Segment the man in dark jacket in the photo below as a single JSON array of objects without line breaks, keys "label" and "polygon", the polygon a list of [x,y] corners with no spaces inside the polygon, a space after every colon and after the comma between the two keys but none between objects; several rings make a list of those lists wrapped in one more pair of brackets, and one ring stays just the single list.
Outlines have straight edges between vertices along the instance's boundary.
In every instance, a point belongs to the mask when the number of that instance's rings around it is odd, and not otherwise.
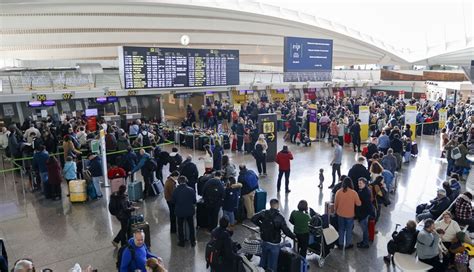
[{"label": "man in dark jacket", "polygon": [[235,261],[237,260],[236,255],[231,237],[233,234],[232,230],[228,229],[229,223],[228,219],[224,216],[219,219],[219,226],[212,231],[211,235],[211,239],[215,241],[217,246],[220,253],[218,257],[218,261],[213,262],[211,265],[211,271],[234,271]]},{"label": "man in dark jacket", "polygon": [[37,152],[33,155],[33,162],[32,160],[33,165],[33,169],[39,173],[39,175],[41,182],[41,186],[43,189],[43,193],[45,193],[45,184],[48,180],[48,173],[46,165],[46,163],[49,157],[49,153],[45,150],[45,146],[44,145],[40,145]]},{"label": "man in dark jacket", "polygon": [[169,172],[171,173],[177,170],[178,170],[178,168],[181,164],[183,162],[182,157],[178,152],[178,150],[175,146],[174,148],[173,146],[172,151],[169,155],[168,162],[169,160]]},{"label": "man in dark jacket", "polygon": [[162,182],[163,182],[163,167],[169,162],[169,158],[170,154],[166,151],[163,151],[159,145],[156,145],[153,151],[153,156],[157,164],[157,168],[155,172],[156,178]]},{"label": "man in dark jacket", "polygon": [[[352,138],[353,148],[354,152],[361,152],[361,135],[360,137],[361,128],[359,123],[360,121],[358,118],[355,123],[350,127],[350,130]],[[356,149],[357,147],[357,151]]]},{"label": "man in dark jacket", "polygon": [[360,243],[356,243],[358,248],[369,248],[368,231],[368,226],[369,216],[374,214],[374,209],[372,205],[371,198],[371,194],[370,190],[367,186],[368,182],[366,178],[362,177],[358,179],[358,195],[361,201],[361,205],[356,207],[356,216],[359,221],[363,234],[363,239]]},{"label": "man in dark jacket", "polygon": [[[418,221],[421,221],[427,219],[435,219],[437,218],[448,208],[450,204],[450,200],[446,195],[446,190],[442,188],[439,188],[437,192],[437,196],[434,200],[430,200],[431,204],[426,206],[421,213],[418,213],[416,217]],[[417,206],[417,210],[419,209]]]},{"label": "man in dark jacket", "polygon": [[103,175],[101,158],[95,154],[90,154],[88,157],[90,161],[88,168],[90,172],[92,177],[92,181],[98,198],[102,198],[103,196],[101,191],[100,182],[101,178]]},{"label": "man in dark jacket", "polygon": [[367,169],[364,165],[365,159],[364,157],[360,156],[357,160],[356,164],[353,165],[349,171],[348,174],[352,181],[354,186],[353,188],[358,188],[357,183],[359,179],[363,177],[367,180],[371,180],[370,172]]},{"label": "man in dark jacket", "polygon": [[194,190],[187,185],[188,179],[184,176],[180,176],[178,179],[178,184],[177,188],[173,191],[172,200],[171,202],[175,205],[175,214],[178,220],[178,237],[179,239],[178,246],[184,247],[185,243],[184,228],[184,223],[188,224],[189,233],[189,237],[192,247],[196,246],[195,235],[194,222],[194,218],[196,199],[196,194]]},{"label": "man in dark jacket", "polygon": [[389,263],[390,263],[392,256],[397,252],[405,254],[414,254],[415,248],[418,232],[416,229],[416,222],[412,220],[409,220],[406,225],[400,232],[394,231],[392,234],[392,240],[388,241],[387,247],[388,255],[384,256],[384,260]]},{"label": "man in dark jacket", "polygon": [[192,156],[188,155],[186,159],[180,166],[178,169],[181,175],[185,176],[187,178],[188,186],[192,188],[193,190],[197,190],[195,184],[197,183],[199,174],[198,170],[196,166],[192,161]]},{"label": "man in dark jacket", "polygon": [[126,147],[127,151],[122,157],[121,161],[119,162],[119,166],[120,166],[128,173],[130,172],[136,167],[138,158],[136,154],[131,146]]},{"label": "man in dark jacket", "polygon": [[21,147],[20,149],[21,143],[20,141],[22,138],[21,134],[18,134],[16,127],[12,126],[8,129],[10,130],[10,134],[8,137],[8,150],[10,154],[11,158],[20,158],[21,156]]},{"label": "man in dark jacket", "polygon": [[203,195],[204,203],[208,217],[207,224],[209,231],[212,231],[217,225],[219,211],[223,204],[223,200],[225,195],[225,190],[221,179],[223,174],[219,171],[216,171],[213,178],[209,179],[206,183],[203,188]]},{"label": "man in dark jacket", "polygon": [[124,246],[128,244],[128,239],[131,235],[130,230],[130,222],[131,212],[136,209],[128,199],[126,192],[127,189],[125,185],[121,185],[118,191],[114,193],[110,196],[109,210],[120,222],[121,226],[120,230],[112,242],[113,245],[118,248],[119,242]]},{"label": "man in dark jacket", "polygon": [[255,212],[254,200],[255,194],[255,190],[259,188],[258,177],[254,171],[247,169],[245,165],[241,164],[239,167],[240,170],[238,178],[238,182],[242,184],[241,194],[247,214],[247,218],[250,219],[254,216]]},{"label": "man in dark jacket", "polygon": [[260,228],[262,243],[262,252],[259,266],[270,271],[277,271],[278,258],[280,250],[281,234],[281,230],[287,236],[295,240],[296,240],[296,235],[289,229],[283,216],[279,210],[279,201],[273,198],[270,202],[270,210],[264,210],[256,214],[252,217],[251,221]]}]

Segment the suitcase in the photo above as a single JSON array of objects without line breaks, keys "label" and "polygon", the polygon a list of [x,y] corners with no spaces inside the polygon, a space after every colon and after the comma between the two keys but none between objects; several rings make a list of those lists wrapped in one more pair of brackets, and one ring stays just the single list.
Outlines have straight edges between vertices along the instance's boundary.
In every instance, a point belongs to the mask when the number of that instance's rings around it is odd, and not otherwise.
[{"label": "suitcase", "polygon": [[121,177],[119,178],[114,178],[109,180],[110,182],[111,189],[111,193],[117,192],[118,191],[120,186],[122,185],[126,185],[126,181],[125,178]]},{"label": "suitcase", "polygon": [[242,255],[243,256],[239,256],[243,266],[245,272],[264,272],[265,270],[252,262],[253,261],[248,260],[246,256]]},{"label": "suitcase", "polygon": [[235,137],[234,136],[232,140],[231,151],[236,151],[237,149],[237,138]]},{"label": "suitcase", "polygon": [[86,202],[87,200],[87,194],[86,181],[84,180],[71,180],[68,185],[69,189],[70,200],[72,203],[79,202]]},{"label": "suitcase", "polygon": [[89,198],[90,199],[92,200],[97,199],[97,194],[96,190],[92,181],[88,181],[90,182],[87,182],[87,187],[86,185],[87,194]]},{"label": "suitcase", "polygon": [[190,133],[186,134],[185,135],[185,146],[191,149],[195,148],[194,147],[194,137],[193,137],[194,135]]},{"label": "suitcase", "polygon": [[238,208],[234,213],[235,220],[240,223],[247,219],[247,214],[244,203],[244,199],[241,197],[239,200],[239,204]]},{"label": "suitcase", "polygon": [[374,241],[375,237],[375,219],[369,219],[368,224],[368,233],[369,241]]},{"label": "suitcase", "polygon": [[127,188],[129,200],[135,202],[140,200],[143,199],[143,183],[141,182],[135,181],[128,183],[128,184]]},{"label": "suitcase", "polygon": [[280,251],[278,259],[278,267],[277,271],[280,272],[306,272],[307,270],[307,266],[306,259],[301,256],[297,253],[293,252],[292,248],[283,247]]},{"label": "suitcase", "polygon": [[419,155],[418,154],[418,147],[416,142],[412,142],[411,150],[411,154],[415,156]]},{"label": "suitcase", "polygon": [[325,209],[324,213],[329,215],[334,214],[335,210],[334,212],[334,203],[328,201],[326,202],[325,203]]},{"label": "suitcase", "polygon": [[254,205],[255,209],[255,213],[257,213],[265,209],[267,200],[267,192],[260,188],[255,190]]},{"label": "suitcase", "polygon": [[201,199],[197,202],[196,207],[196,223],[198,228],[207,228],[207,215],[205,205],[203,199]]},{"label": "suitcase", "polygon": [[148,248],[151,248],[151,244],[150,229],[148,222],[144,221],[142,222],[136,223],[131,225],[131,231],[132,235],[136,230],[143,230],[143,231],[145,235],[145,243]]},{"label": "suitcase", "polygon": [[205,151],[204,146],[210,144],[210,137],[208,136],[203,136],[205,135],[198,137],[198,144],[197,148],[198,150]]},{"label": "suitcase", "polygon": [[345,133],[344,136],[344,143],[349,144],[352,142],[351,135],[349,133]]},{"label": "suitcase", "polygon": [[162,182],[159,180],[155,180],[152,185],[151,188],[150,196],[159,196],[164,190],[164,188]]}]

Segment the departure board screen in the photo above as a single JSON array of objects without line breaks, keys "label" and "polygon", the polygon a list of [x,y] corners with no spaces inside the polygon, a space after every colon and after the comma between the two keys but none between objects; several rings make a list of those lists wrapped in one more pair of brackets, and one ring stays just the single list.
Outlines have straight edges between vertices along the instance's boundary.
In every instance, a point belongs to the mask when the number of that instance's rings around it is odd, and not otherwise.
[{"label": "departure board screen", "polygon": [[126,47],[121,47],[119,52],[120,60],[120,68],[124,78],[124,85],[126,89],[170,88],[181,87],[201,87],[214,86],[239,85],[239,50],[197,49],[175,48],[141,47]]}]

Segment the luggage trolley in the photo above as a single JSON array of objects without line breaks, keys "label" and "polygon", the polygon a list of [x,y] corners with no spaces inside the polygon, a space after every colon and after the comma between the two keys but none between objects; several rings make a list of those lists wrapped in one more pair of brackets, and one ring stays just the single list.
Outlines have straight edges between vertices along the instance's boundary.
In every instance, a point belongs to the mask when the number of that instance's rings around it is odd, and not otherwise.
[{"label": "luggage trolley", "polygon": [[334,243],[330,245],[327,244],[324,236],[323,229],[324,229],[322,216],[318,215],[314,215],[312,219],[309,226],[310,232],[310,238],[308,246],[308,250],[310,254],[315,254],[317,259],[318,265],[319,267],[323,267],[325,263],[325,260],[330,253],[332,248],[334,247]]},{"label": "luggage trolley", "polygon": [[242,244],[242,249],[241,247],[240,253],[244,254],[247,259],[251,260],[254,254],[255,255],[260,256],[261,254],[261,245],[262,241],[259,236],[260,232],[260,231],[259,227],[254,227],[244,224],[241,225],[249,230],[250,230],[250,237],[245,238]]}]

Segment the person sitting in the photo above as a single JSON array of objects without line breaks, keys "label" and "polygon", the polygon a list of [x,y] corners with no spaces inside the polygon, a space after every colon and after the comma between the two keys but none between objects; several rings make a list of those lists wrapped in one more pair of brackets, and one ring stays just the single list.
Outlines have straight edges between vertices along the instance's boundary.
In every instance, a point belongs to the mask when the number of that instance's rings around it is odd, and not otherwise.
[{"label": "person sitting", "polygon": [[384,260],[389,263],[396,252],[404,254],[413,254],[415,251],[415,247],[417,239],[418,232],[416,229],[416,221],[410,220],[406,223],[406,227],[399,232],[395,231],[392,234],[392,239],[388,242],[387,247],[388,255],[384,256]]},{"label": "person sitting", "polygon": [[437,196],[434,200],[430,200],[431,204],[422,204],[417,207],[417,215],[416,217],[418,222],[423,221],[421,220],[432,218],[430,219],[435,219],[439,217],[443,211],[444,211],[448,208],[450,204],[450,199],[446,196],[446,192],[444,188],[439,188],[437,192]]},{"label": "person sitting", "polygon": [[472,232],[474,231],[474,224],[472,204],[472,194],[468,192],[466,192],[462,194],[456,199],[455,206],[455,217],[460,224],[464,225],[468,225],[468,229],[471,233]]},{"label": "person sitting", "polygon": [[142,271],[146,271],[145,265],[148,258],[159,258],[148,251],[147,247],[144,242],[145,240],[145,234],[142,230],[138,230],[134,232],[133,237],[129,239],[129,245],[123,250],[119,271],[122,272],[136,271],[137,270]]},{"label": "person sitting", "polygon": [[416,243],[416,250],[419,261],[427,264],[433,267],[430,271],[437,272],[443,271],[443,265],[440,261],[439,256],[439,245],[438,245],[440,238],[439,234],[436,231],[434,222],[431,218],[424,221],[424,228],[418,233]]},{"label": "person sitting", "polygon": [[441,237],[441,239],[446,248],[449,248],[451,242],[455,237],[457,232],[461,231],[461,229],[459,225],[456,221],[452,219],[452,213],[448,211],[444,211],[442,216],[442,220],[435,223],[435,227],[437,230],[439,229],[443,230],[443,234],[444,233]]}]

